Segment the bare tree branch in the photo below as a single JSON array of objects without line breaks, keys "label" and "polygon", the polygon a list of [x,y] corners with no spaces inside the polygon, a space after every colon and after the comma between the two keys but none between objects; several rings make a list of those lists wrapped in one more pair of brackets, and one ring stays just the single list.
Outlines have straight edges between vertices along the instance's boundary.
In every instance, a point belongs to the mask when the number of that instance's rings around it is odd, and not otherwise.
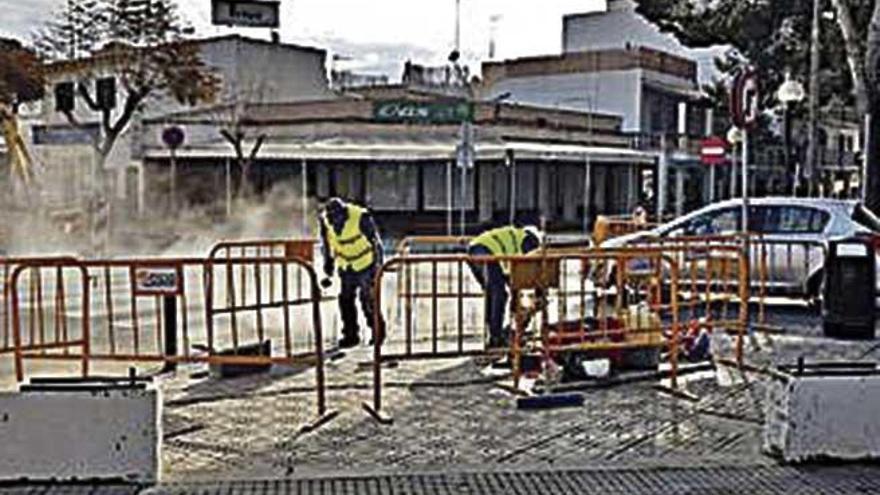
[{"label": "bare tree branch", "polygon": [[258,136],[258,137],[253,147],[249,156],[249,161],[254,161],[262,146],[264,142],[267,137],[264,133]]},{"label": "bare tree branch", "polygon": [[91,95],[87,86],[84,82],[81,81],[76,84],[77,88],[77,91],[91,111],[98,111],[100,110],[99,106],[95,100]]}]

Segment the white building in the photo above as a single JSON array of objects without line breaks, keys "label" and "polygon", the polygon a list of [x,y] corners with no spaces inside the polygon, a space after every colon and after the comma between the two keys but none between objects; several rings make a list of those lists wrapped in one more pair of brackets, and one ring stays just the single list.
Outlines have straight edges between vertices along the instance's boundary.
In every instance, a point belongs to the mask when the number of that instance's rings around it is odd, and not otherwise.
[{"label": "white building", "polygon": [[631,0],[608,0],[606,11],[566,15],[563,20],[562,49],[564,53],[622,48],[629,46],[646,46],[695,61],[699,67],[699,79],[701,84],[709,83],[717,74],[714,63],[714,59],[724,53],[728,47],[724,46],[707,48],[690,48],[685,46],[672,35],[668,33],[661,32],[659,28],[635,12],[636,4]]},{"label": "white building", "polygon": [[[266,103],[323,100],[333,97],[325,69],[326,51],[316,48],[252,39],[236,35],[193,40],[198,46],[202,61],[220,79],[221,91],[215,103],[201,105],[196,108],[208,108],[217,104],[227,105],[237,102],[261,102]],[[76,94],[74,115],[81,125],[73,128],[65,116],[55,111],[54,91],[50,88],[41,106],[30,116],[33,120],[26,130],[30,146],[42,170],[44,193],[49,204],[65,209],[80,206],[89,187],[97,155],[90,142],[99,130],[99,114],[90,110],[80,95]],[[132,209],[143,209],[143,172],[140,164],[143,138],[141,120],[194,108],[164,97],[149,100],[142,110],[137,112],[107,158],[104,168],[111,170],[116,181],[115,194]],[[95,57],[52,63],[46,68],[51,86],[64,82],[84,83],[94,93],[95,78],[116,76],[112,63]],[[117,84],[117,104],[111,115],[114,120],[122,110],[125,95],[121,84]]]}]

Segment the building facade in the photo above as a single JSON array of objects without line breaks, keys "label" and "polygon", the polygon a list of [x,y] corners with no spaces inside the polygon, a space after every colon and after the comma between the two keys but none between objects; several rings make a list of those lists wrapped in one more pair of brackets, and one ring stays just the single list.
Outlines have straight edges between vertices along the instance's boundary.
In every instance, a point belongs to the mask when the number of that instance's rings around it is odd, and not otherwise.
[{"label": "building facade", "polygon": [[[468,100],[410,90],[401,86],[379,89],[341,99],[305,103],[248,105],[247,110],[247,133],[251,136],[266,136],[249,176],[259,194],[280,187],[317,201],[339,196],[366,204],[380,216],[385,227],[397,232],[459,232],[463,217],[466,230],[512,221],[544,224],[552,228],[582,228],[582,219],[601,213],[628,213],[646,192],[644,176],[654,174],[656,162],[654,155],[630,148],[631,139],[620,131],[621,117],[504,103]],[[186,196],[182,202],[213,202],[222,210],[224,188],[233,187],[241,179],[233,149],[219,138],[216,126],[206,111],[192,111],[148,121],[147,129],[171,124],[184,126],[192,139],[176,152],[179,188]],[[145,163],[155,181],[148,188],[160,196],[149,201],[163,204],[170,154],[156,140],[146,148]],[[472,152],[470,160],[461,157],[462,132],[470,126]],[[147,137],[157,135],[158,129],[146,132]]]}]

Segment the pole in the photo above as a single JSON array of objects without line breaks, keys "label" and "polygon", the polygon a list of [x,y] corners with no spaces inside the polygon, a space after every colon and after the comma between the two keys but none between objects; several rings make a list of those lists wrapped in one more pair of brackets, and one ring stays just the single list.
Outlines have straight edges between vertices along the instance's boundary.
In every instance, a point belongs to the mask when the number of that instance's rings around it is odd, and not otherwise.
[{"label": "pole", "polygon": [[864,139],[863,150],[860,186],[861,184],[861,201],[864,203],[867,199],[867,194],[868,166],[872,158],[869,145],[871,137],[871,131],[870,131],[872,123],[871,121],[872,117],[870,113],[867,113],[864,118]]},{"label": "pole", "polygon": [[512,225],[515,223],[516,215],[516,190],[517,186],[516,175],[516,162],[515,155],[511,154],[511,157],[509,171],[510,175],[509,186],[509,224]]},{"label": "pole", "polygon": [[583,225],[584,234],[589,236],[590,205],[591,177],[591,158],[589,152],[585,154],[584,175],[584,185],[583,206],[584,210]]},{"label": "pole", "polygon": [[742,150],[741,167],[742,175],[741,179],[742,195],[742,228],[744,232],[748,232],[748,214],[749,206],[748,202],[749,198],[748,185],[748,132],[743,128],[742,139]]},{"label": "pole", "polygon": [[[175,357],[177,354],[177,297],[173,295],[167,295],[163,297],[163,315],[164,337],[164,353],[166,357]],[[163,373],[172,372],[176,370],[177,366],[176,362],[167,360],[162,370]]]},{"label": "pole", "polygon": [[[709,171],[710,175],[709,180],[709,203],[713,203],[715,200],[716,178],[716,164],[711,164]],[[705,123],[704,136],[708,138],[713,135],[714,119],[714,112],[712,108],[707,108],[705,115],[706,119]]]},{"label": "pole", "polygon": [[709,167],[709,203],[715,203],[715,194],[716,172],[716,165],[712,163]]},{"label": "pole", "polygon": [[452,173],[453,166],[451,161],[448,161],[446,169],[446,180],[447,202],[447,235],[452,237],[453,229],[453,184]]},{"label": "pole", "polygon": [[171,207],[172,215],[176,216],[178,211],[177,204],[177,167],[176,152],[174,148],[171,148],[170,153],[170,181],[171,199],[170,203]]},{"label": "pole", "polygon": [[668,164],[669,156],[667,148],[667,137],[665,133],[661,135],[660,155],[658,164],[657,183],[657,218],[662,219],[666,209],[667,198]]},{"label": "pole", "polygon": [[791,181],[791,195],[795,196],[795,188],[794,171],[792,167],[791,138],[791,119],[790,102],[784,102],[784,154],[785,168]]},{"label": "pole", "polygon": [[466,204],[467,170],[466,163],[463,163],[461,168],[460,201],[461,201],[460,208],[460,236],[466,236]]},{"label": "pole", "polygon": [[807,182],[808,196],[812,194],[813,176],[817,169],[818,147],[817,139],[818,135],[818,110],[819,88],[819,70],[820,56],[819,52],[820,34],[820,0],[813,0],[813,14],[811,36],[810,67],[809,110],[809,124],[808,149],[805,166],[803,172]]},{"label": "pole", "polygon": [[461,11],[460,6],[461,0],[456,0],[456,10],[455,33],[455,50],[460,52],[460,36],[461,32],[460,27]]},{"label": "pole", "polygon": [[231,177],[231,165],[230,160],[227,156],[225,163],[225,169],[226,209],[226,214],[227,218],[231,217],[232,213],[232,195],[231,188],[232,190]]},{"label": "pole", "polygon": [[738,145],[735,141],[733,144],[732,161],[730,175],[730,198],[732,199],[736,197],[737,183],[738,161],[738,152],[739,150]]},{"label": "pole", "polygon": [[309,233],[308,224],[308,180],[307,176],[308,168],[307,160],[304,156],[301,161],[301,187],[302,223],[301,234],[307,237]]}]

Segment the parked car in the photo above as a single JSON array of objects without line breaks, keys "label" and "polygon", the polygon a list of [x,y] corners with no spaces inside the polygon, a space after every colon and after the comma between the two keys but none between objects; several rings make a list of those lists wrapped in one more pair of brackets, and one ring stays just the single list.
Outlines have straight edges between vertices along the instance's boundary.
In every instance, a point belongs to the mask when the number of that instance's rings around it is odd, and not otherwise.
[{"label": "parked car", "polygon": [[[756,287],[761,277],[760,271],[762,255],[766,266],[765,281],[768,294],[781,294],[805,297],[814,304],[818,302],[821,295],[825,251],[829,240],[857,235],[880,236],[880,219],[858,201],[810,198],[770,197],[749,200],[749,231],[762,235],[751,252],[751,282]],[[651,229],[611,239],[603,243],[602,247],[624,247],[660,240],[701,236],[721,236],[742,232],[742,199],[734,199],[713,204]]]}]

